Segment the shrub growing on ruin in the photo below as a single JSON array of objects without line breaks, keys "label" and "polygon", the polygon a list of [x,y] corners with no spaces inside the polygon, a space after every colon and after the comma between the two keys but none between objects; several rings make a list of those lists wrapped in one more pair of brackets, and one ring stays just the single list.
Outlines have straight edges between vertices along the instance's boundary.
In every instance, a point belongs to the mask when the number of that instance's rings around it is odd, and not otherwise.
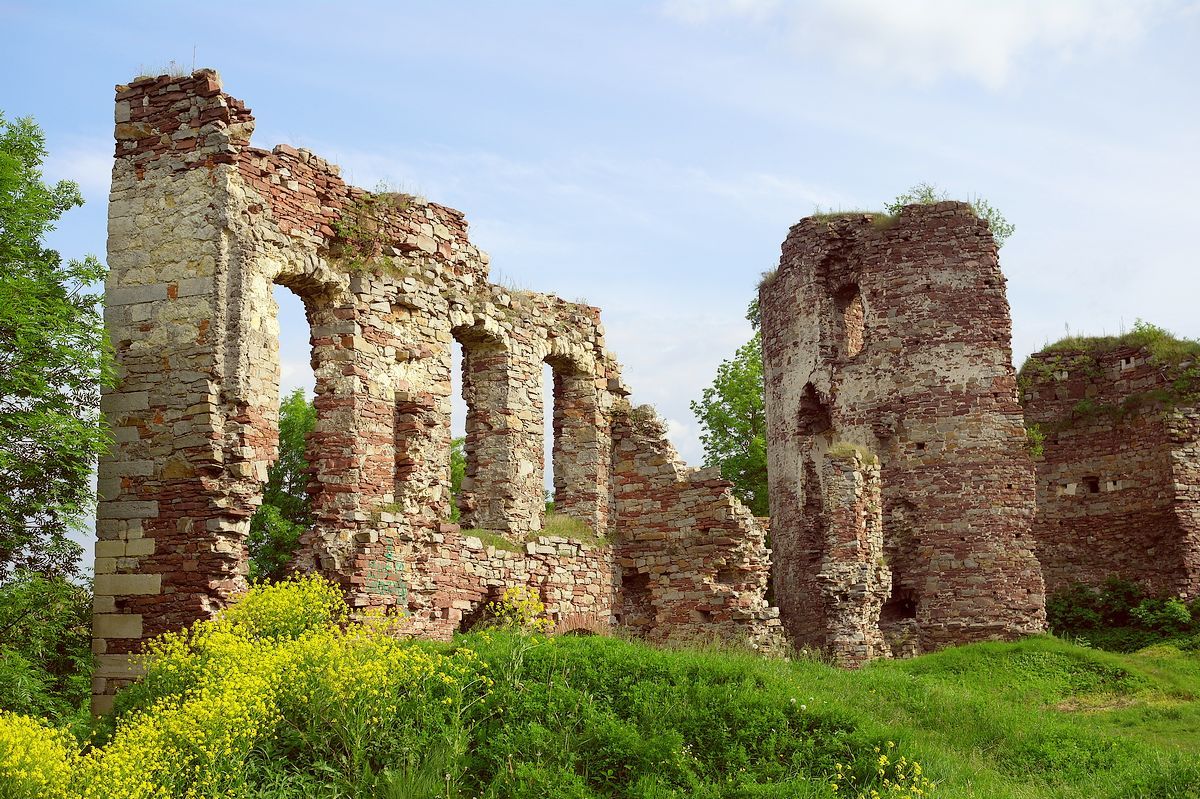
[{"label": "shrub growing on ruin", "polygon": [[[984,198],[976,196],[967,201],[978,217],[986,222],[998,248],[1003,246],[1015,230],[1015,226],[1008,221],[997,208],[993,206]],[[885,207],[889,215],[894,216],[898,215],[906,205],[921,204],[933,204],[951,199],[949,195],[932,184],[921,182],[899,195]]]},{"label": "shrub growing on ruin", "polygon": [[1200,599],[1189,605],[1174,597],[1149,597],[1138,583],[1113,577],[1109,579],[1098,589],[1082,584],[1071,585],[1056,592],[1047,601],[1048,624],[1053,633],[1085,642],[1098,647],[1115,651],[1129,652],[1158,643],[1171,642],[1185,649],[1200,649]]}]

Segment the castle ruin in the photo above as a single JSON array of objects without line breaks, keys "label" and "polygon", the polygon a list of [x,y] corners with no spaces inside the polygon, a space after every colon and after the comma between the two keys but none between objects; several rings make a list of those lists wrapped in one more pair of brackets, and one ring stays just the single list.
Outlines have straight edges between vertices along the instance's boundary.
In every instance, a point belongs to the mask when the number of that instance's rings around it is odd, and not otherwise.
[{"label": "castle ruin", "polygon": [[[447,638],[511,585],[527,586],[541,597],[560,630],[625,627],[650,640],[704,634],[774,644],[780,622],[765,598],[769,558],[762,527],[715,472],[681,465],[652,409],[630,407],[618,364],[606,348],[598,309],[544,294],[514,290],[488,282],[488,258],[470,242],[462,213],[412,196],[370,193],[345,184],[336,167],[307,151],[280,145],[269,151],[250,146],[254,120],[244,103],[224,93],[216,72],[202,69],[186,77],[143,78],[117,88],[114,167],[109,216],[106,322],[121,380],[101,401],[116,443],[100,463],[95,576],[95,709],[106,709],[116,688],[131,679],[129,658],[147,638],[211,616],[247,585],[245,537],[278,445],[279,331],[273,285],[286,286],[303,301],[310,330],[317,424],[307,444],[314,525],[303,537],[298,561],[338,582],[354,607],[393,606],[406,610],[414,634]],[[540,535],[544,521],[542,364],[553,369],[553,477],[557,510],[588,526],[590,541]],[[448,523],[452,344],[463,349],[463,392],[468,411],[461,525]],[[512,549],[488,545],[463,529],[488,530],[517,543]]]},{"label": "castle ruin", "polygon": [[964,203],[907,206],[898,216],[851,214],[803,219],[787,235],[778,271],[765,277],[760,293],[767,408],[774,593],[786,631],[795,642],[820,647],[851,663],[890,653],[910,654],[952,644],[1033,633],[1044,628],[1044,585],[1030,534],[1034,511],[1034,478],[1011,359],[1009,310],[994,242],[985,223]]},{"label": "castle ruin", "polygon": [[[542,598],[559,631],[624,629],[650,641],[718,636],[776,649],[782,635],[850,665],[972,641],[1016,637],[1045,629],[1045,591],[1119,575],[1180,596],[1200,594],[1200,410],[1165,398],[1173,377],[1140,349],[1035,355],[1019,386],[1011,362],[1010,317],[995,245],[984,221],[962,202],[909,206],[897,215],[843,214],[806,218],[789,231],[779,264],[760,289],[767,414],[772,541],[716,471],[681,464],[652,408],[632,406],[595,307],[490,283],[487,256],[470,242],[462,213],[414,196],[368,192],[345,184],[336,166],[303,149],[251,147],[254,118],[209,69],[188,76],[144,78],[116,88],[116,151],[110,204],[106,320],[121,380],[101,401],[116,443],[100,462],[94,594],[95,710],[107,709],[145,639],[212,616],[247,586],[246,535],[278,447],[279,329],[273,286],[285,286],[305,303],[315,381],[316,428],[307,441],[313,524],[302,537],[295,565],[336,581],[354,608],[394,607],[405,611],[412,634],[442,638],[469,627],[510,586],[525,586]],[[461,345],[467,467],[453,524],[449,473],[452,349]],[[543,366],[553,371],[553,483],[556,509],[587,531],[574,537],[545,535]],[[1046,432],[1044,452],[1030,458],[1025,419]],[[779,610],[766,600],[769,578]]]},{"label": "castle ruin", "polygon": [[1037,512],[1033,528],[1035,552],[1042,566],[1049,594],[1080,583],[1096,587],[1112,576],[1136,582],[1153,594],[1190,598],[1200,596],[1200,411],[1186,393],[1194,379],[1171,365],[1159,362],[1146,348],[1118,342],[1095,349],[1077,347],[1057,348],[1032,355],[1021,372],[1022,396],[1026,420],[1043,438],[1037,466]]}]

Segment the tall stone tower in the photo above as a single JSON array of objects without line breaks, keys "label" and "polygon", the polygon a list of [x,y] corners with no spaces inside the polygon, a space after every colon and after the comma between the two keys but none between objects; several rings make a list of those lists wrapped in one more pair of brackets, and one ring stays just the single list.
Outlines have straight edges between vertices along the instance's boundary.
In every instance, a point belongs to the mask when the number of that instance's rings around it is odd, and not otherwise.
[{"label": "tall stone tower", "polygon": [[[995,245],[986,224],[964,203],[907,206],[896,218],[857,214],[801,220],[787,235],[778,272],[767,276],[760,290],[765,368],[775,597],[786,629],[797,642],[828,648],[849,622],[859,624],[863,647],[876,638],[873,614],[896,655],[952,644],[1033,633],[1044,628],[1044,587],[1029,536],[1034,507],[1034,481],[1011,359],[1009,311]],[[879,458],[883,552],[872,551],[868,508],[847,514],[847,503],[860,502],[863,490],[847,491],[853,482],[870,489],[872,474],[862,464]],[[853,594],[832,591],[829,575],[846,570],[848,558],[861,584]],[[859,527],[857,547],[846,548],[847,525]]]}]

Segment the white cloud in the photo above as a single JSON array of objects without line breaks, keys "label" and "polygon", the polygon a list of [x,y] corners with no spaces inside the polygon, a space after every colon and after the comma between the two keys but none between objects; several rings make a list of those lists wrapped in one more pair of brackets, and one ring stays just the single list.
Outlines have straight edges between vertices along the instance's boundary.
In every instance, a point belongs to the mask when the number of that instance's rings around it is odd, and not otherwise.
[{"label": "white cloud", "polygon": [[69,180],[78,184],[87,202],[105,205],[110,187],[113,163],[112,142],[105,140],[79,140],[62,147],[53,147],[44,165],[44,176],[48,181]]},{"label": "white cloud", "polygon": [[906,0],[816,0],[806,3],[786,3],[773,0],[667,0],[662,9],[667,16],[692,25],[724,23],[733,18],[768,29],[803,54],[831,60],[879,76],[929,83],[947,77],[964,77],[994,89],[1005,86],[1031,56],[1042,55],[1065,60],[1084,54],[1104,54],[1112,48],[1138,40],[1147,28],[1170,12],[1187,13],[1191,6],[1178,0]]}]

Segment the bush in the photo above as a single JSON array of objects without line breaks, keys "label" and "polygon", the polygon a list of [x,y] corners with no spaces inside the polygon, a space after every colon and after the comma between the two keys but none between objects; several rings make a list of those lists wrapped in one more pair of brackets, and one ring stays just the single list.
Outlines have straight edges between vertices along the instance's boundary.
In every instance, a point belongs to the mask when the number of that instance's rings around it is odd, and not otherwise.
[{"label": "bush", "polygon": [[46,716],[60,721],[81,717],[89,698],[92,660],[91,645],[91,594],[88,588],[77,585],[64,578],[23,573],[0,585],[0,710]]},{"label": "bush", "polygon": [[1192,633],[1200,634],[1200,617],[1193,611],[1200,607],[1200,599],[1187,605],[1176,598],[1147,597],[1143,588],[1135,582],[1114,577],[1107,579],[1100,591],[1080,583],[1055,592],[1047,601],[1047,616],[1050,630],[1057,635],[1077,638],[1097,647],[1114,651],[1129,652],[1166,641],[1175,641]]},{"label": "bush", "polygon": [[1140,625],[1149,630],[1166,635],[1171,635],[1187,632],[1191,627],[1193,619],[1189,607],[1177,599],[1144,599],[1130,614]]}]

